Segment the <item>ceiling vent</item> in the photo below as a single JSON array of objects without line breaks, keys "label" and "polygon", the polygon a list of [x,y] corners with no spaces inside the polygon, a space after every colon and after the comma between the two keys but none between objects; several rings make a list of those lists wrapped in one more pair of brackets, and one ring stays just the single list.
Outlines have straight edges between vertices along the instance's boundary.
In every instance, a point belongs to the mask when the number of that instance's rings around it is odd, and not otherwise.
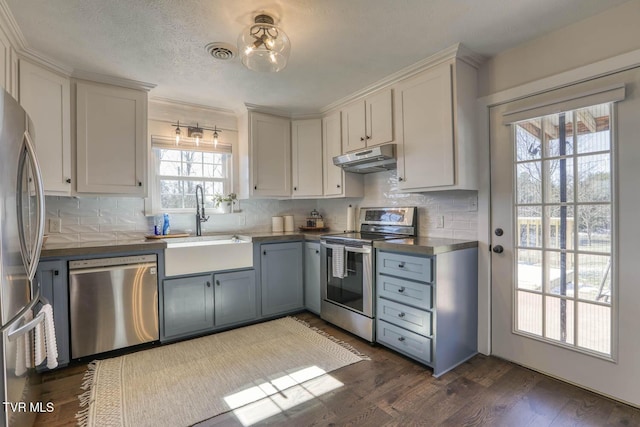
[{"label": "ceiling vent", "polygon": [[222,42],[212,42],[205,46],[206,51],[215,59],[225,61],[233,59],[237,54],[237,48],[233,45],[228,43]]}]

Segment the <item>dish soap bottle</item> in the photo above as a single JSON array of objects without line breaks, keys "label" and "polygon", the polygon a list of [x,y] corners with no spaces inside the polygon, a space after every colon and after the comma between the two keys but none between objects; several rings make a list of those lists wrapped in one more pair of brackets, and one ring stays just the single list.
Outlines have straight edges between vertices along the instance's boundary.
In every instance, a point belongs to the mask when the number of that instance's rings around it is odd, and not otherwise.
[{"label": "dish soap bottle", "polygon": [[167,235],[170,234],[170,222],[169,215],[168,213],[164,213],[163,218],[164,218],[162,232],[163,235]]}]

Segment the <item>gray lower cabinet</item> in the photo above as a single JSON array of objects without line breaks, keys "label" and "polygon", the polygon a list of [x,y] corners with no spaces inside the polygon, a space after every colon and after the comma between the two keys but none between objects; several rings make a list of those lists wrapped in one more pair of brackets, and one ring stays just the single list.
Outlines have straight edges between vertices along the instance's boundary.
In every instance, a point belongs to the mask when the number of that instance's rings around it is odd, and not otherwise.
[{"label": "gray lower cabinet", "polygon": [[237,272],[219,273],[214,275],[215,287],[214,292],[215,308],[214,315],[216,328],[253,320],[258,319],[257,300],[257,290],[254,270],[246,270]]},{"label": "gray lower cabinet", "polygon": [[[42,296],[48,300],[53,308],[53,313],[58,354],[58,367],[66,366],[70,360],[69,322],[68,291],[67,264],[66,260],[40,261],[37,272],[37,279],[40,283]],[[38,367],[39,371],[47,370],[46,363]]]},{"label": "gray lower cabinet", "polygon": [[167,279],[163,280],[163,339],[170,339],[205,332],[214,328],[214,299],[213,274],[200,275]]},{"label": "gray lower cabinet", "polygon": [[306,309],[319,315],[321,302],[320,280],[321,276],[320,269],[320,244],[316,242],[305,242],[305,253],[304,286],[304,304]]},{"label": "gray lower cabinet", "polygon": [[433,368],[433,375],[437,377],[452,369],[477,353],[477,248],[470,248],[429,256],[377,250],[376,269],[376,341]]},{"label": "gray lower cabinet", "polygon": [[261,282],[262,316],[269,316],[304,309],[303,290],[303,275],[302,266],[303,242],[287,242],[285,243],[260,244],[260,272]]}]

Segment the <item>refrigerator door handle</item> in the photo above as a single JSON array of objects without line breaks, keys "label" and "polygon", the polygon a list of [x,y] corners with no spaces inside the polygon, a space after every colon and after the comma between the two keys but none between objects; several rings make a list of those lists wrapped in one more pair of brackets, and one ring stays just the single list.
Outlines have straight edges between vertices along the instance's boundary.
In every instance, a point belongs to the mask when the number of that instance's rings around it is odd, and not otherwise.
[{"label": "refrigerator door handle", "polygon": [[[44,189],[42,177],[35,153],[35,147],[28,131],[25,131],[23,138],[23,150],[21,154],[19,162],[18,185],[18,195],[17,212],[18,216],[20,244],[22,256],[28,276],[30,282],[34,279],[38,265],[43,242],[45,223],[45,208]],[[36,239],[33,246],[30,250],[27,248],[23,216],[22,196],[25,168],[25,160],[28,159],[30,168],[32,170],[36,200]],[[32,296],[33,298],[33,289],[31,289]]]},{"label": "refrigerator door handle", "polygon": [[8,330],[18,322],[21,321],[26,312],[32,310],[35,306],[41,300],[40,291],[40,285],[36,289],[35,294],[31,301],[24,307],[11,319],[3,325],[0,329],[0,334]]}]

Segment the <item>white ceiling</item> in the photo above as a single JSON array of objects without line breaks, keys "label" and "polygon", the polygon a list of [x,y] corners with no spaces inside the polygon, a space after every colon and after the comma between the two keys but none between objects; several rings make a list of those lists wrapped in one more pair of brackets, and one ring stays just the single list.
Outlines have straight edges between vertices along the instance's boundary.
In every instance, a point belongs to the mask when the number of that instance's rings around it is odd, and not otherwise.
[{"label": "white ceiling", "polygon": [[[480,54],[489,56],[622,3],[626,0],[319,0],[6,0],[29,47],[73,69],[110,75],[157,84],[150,95],[239,111],[245,102],[278,108],[300,114],[314,112],[399,70],[458,42]],[[214,40],[235,44],[240,31],[261,11],[272,14],[291,39],[292,51],[288,66],[283,72],[273,74],[252,72],[243,67],[238,58],[225,62],[215,61],[203,47]]]}]

